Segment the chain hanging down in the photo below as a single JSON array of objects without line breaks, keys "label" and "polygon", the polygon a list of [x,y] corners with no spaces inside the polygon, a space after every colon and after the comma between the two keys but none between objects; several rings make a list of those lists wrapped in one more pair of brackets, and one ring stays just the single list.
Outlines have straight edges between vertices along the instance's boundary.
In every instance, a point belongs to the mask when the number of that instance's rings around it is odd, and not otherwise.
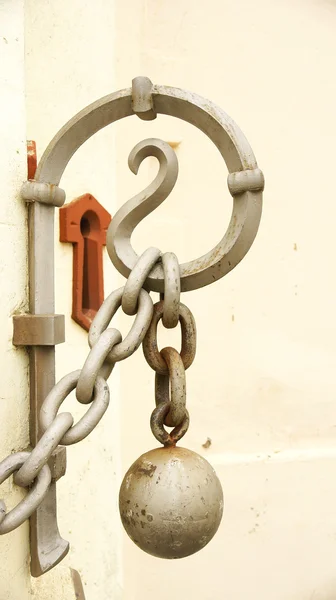
[{"label": "chain hanging down", "polygon": [[[172,253],[167,253],[162,256],[164,279],[163,299],[154,306],[153,318],[143,341],[143,350],[147,363],[155,372],[155,408],[152,413],[150,422],[152,433],[164,447],[146,452],[132,465],[126,474],[120,489],[119,504],[121,517],[125,530],[134,543],[147,553],[162,558],[181,558],[197,552],[209,542],[216,532],[221,521],[223,509],[223,494],[220,482],[210,464],[198,454],[176,445],[187,432],[189,425],[189,415],[186,405],[186,371],[193,363],[196,352],[196,327],[194,318],[189,308],[180,302],[180,276],[178,258]],[[171,329],[181,323],[181,352],[169,346],[158,351],[157,328],[161,319],[164,327]],[[174,428],[168,433],[165,427]]]}]

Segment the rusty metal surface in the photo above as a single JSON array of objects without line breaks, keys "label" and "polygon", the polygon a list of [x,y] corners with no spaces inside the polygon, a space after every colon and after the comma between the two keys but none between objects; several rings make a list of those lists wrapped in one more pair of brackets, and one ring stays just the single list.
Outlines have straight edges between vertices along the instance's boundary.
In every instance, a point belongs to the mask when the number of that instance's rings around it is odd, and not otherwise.
[{"label": "rusty metal surface", "polygon": [[153,435],[157,440],[165,446],[175,446],[178,441],[185,435],[189,427],[190,418],[187,410],[185,409],[182,422],[178,425],[169,433],[164,428],[164,422],[168,415],[171,409],[171,402],[165,402],[159,404],[153,411],[151,415],[150,424]]},{"label": "rusty metal surface", "polygon": [[178,426],[184,419],[186,408],[186,380],[185,371],[182,359],[180,355],[174,348],[166,347],[159,352],[167,365],[168,369],[168,375],[161,375],[156,373],[155,380],[155,397],[156,405],[164,403],[170,402],[170,410],[165,419],[165,425],[172,427]]},{"label": "rusty metal surface", "polygon": [[120,489],[119,505],[122,522],[127,533],[134,543],[144,551],[154,556],[169,559],[176,559],[188,556],[204,548],[216,533],[221,521],[223,510],[223,494],[220,482],[212,467],[205,459],[193,452],[184,448],[172,446],[149,451],[141,456],[130,468],[125,476]]},{"label": "rusty metal surface", "polygon": [[52,314],[37,315],[27,314],[13,315],[13,344],[17,346],[52,346],[65,342],[65,330],[64,315]]},{"label": "rusty metal surface", "polygon": [[35,174],[37,166],[37,155],[36,142],[33,140],[27,140],[27,168],[28,180],[30,180],[34,179]]},{"label": "rusty metal surface", "polygon": [[[154,310],[153,317],[143,342],[143,351],[147,362],[153,370],[160,374],[164,375],[168,373],[168,366],[158,350],[157,333],[157,327],[159,322],[163,315],[164,307],[164,301],[154,304]],[[193,315],[188,307],[181,303],[179,304],[179,319],[181,327],[182,340],[180,353],[185,370],[190,367],[195,357],[196,351],[196,324]]]}]

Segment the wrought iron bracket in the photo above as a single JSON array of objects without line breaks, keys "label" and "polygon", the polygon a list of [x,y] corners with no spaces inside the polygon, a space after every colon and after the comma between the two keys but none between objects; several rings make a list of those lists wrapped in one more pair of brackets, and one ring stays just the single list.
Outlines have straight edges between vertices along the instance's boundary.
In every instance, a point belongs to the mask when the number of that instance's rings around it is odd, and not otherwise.
[{"label": "wrought iron bracket", "polygon": [[[13,315],[13,345],[18,346],[26,346],[30,348],[29,356],[30,366],[30,444],[34,448],[42,434],[39,424],[39,413],[43,401],[55,383],[55,345],[65,341],[64,315],[54,314],[54,206],[47,203],[57,204],[65,201],[65,194],[56,186],[51,186],[30,180],[23,185],[21,193],[23,199],[29,203],[28,213],[29,243],[28,257],[29,265],[29,302],[30,314]],[[55,450],[48,463],[52,474],[51,485],[45,498],[30,520],[31,573],[33,577],[39,577],[54,567],[65,557],[69,550],[69,542],[61,537],[57,521],[57,507],[56,482],[66,473],[66,448],[61,446]],[[32,141],[28,145],[28,176],[35,176],[30,149]],[[34,143],[34,157],[36,163],[36,148]]]},{"label": "wrought iron bracket", "polygon": [[[24,314],[13,316],[13,345],[18,346],[30,346],[30,439],[31,447],[35,446],[40,437],[39,418],[39,412],[46,393],[53,387],[55,380],[55,373],[54,350],[55,345],[65,341],[64,324],[64,315],[46,314]],[[47,495],[37,510],[30,519],[31,576],[38,577],[45,573],[61,561],[69,551],[69,543],[60,536],[57,520],[56,482],[66,473],[66,450],[65,446],[59,446],[54,452],[48,463],[52,474],[52,481]]]},{"label": "wrought iron bracket", "polygon": [[[251,148],[241,131],[227,114],[207,100],[184,90],[153,84],[148,78],[140,77],[133,80],[131,87],[109,95],[95,102],[73,117],[55,136],[44,153],[34,174],[22,185],[21,198],[28,203],[29,245],[29,315],[15,315],[13,344],[30,346],[30,442],[34,448],[41,436],[39,420],[41,406],[55,384],[55,344],[64,342],[64,323],[62,315],[54,315],[54,207],[61,207],[65,201],[65,193],[58,185],[69,161],[78,148],[100,129],[120,119],[135,115],[144,120],[155,119],[158,114],[174,116],[196,126],[214,142],[229,170],[228,185],[233,201],[233,208],[230,222],[221,241],[207,254],[193,261],[180,265],[181,291],[187,291],[207,285],[225,275],[239,263],[251,247],[258,229],[261,215],[264,179]],[[147,195],[139,194],[118,211],[107,232],[107,248],[114,266],[127,277],[137,263],[138,257],[131,246],[130,239],[134,227],[166,198],[175,182],[172,177],[167,191],[164,175],[169,167],[162,141],[148,140],[139,144],[129,163],[134,173],[145,156],[157,156],[161,166],[153,190],[149,185]],[[68,552],[69,543],[61,537],[58,529],[56,507],[56,480],[65,473],[66,463],[65,449],[61,447],[51,458],[52,482],[46,497],[30,520],[31,542],[31,574],[38,577],[59,563]],[[144,284],[146,289],[162,293],[164,288],[163,266],[159,264],[151,270]],[[31,150],[34,159],[34,146]]]},{"label": "wrought iron bracket", "polygon": [[[59,446],[54,452],[48,463],[52,474],[52,481],[48,495],[36,512],[31,518],[30,525],[31,551],[31,571],[33,576],[38,576],[46,572],[62,559],[69,550],[69,543],[61,538],[58,529],[56,503],[56,482],[66,473],[66,450],[65,446]],[[21,314],[13,316],[13,345],[18,346],[29,346],[40,347],[39,353],[43,353],[43,346],[52,347],[65,341],[64,320],[64,315]],[[31,387],[30,396],[31,405],[30,414],[31,445],[35,445],[39,438],[39,427],[38,422],[39,402],[36,393],[42,382],[37,383],[37,379],[43,377],[43,372],[38,373],[30,380],[36,384]],[[39,369],[38,360],[36,363],[36,352],[34,363]]]}]

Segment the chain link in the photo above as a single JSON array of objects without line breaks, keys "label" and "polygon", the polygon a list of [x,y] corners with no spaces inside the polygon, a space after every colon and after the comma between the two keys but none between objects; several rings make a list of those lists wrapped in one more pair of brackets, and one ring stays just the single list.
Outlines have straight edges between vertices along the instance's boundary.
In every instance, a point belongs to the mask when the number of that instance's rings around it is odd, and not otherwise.
[{"label": "chain link", "polygon": [[125,285],[122,300],[122,309],[126,314],[131,316],[136,313],[138,298],[141,290],[146,279],[153,267],[158,261],[161,255],[161,251],[156,248],[149,248],[140,256],[135,266],[131,272]]},{"label": "chain link", "polygon": [[[60,444],[65,445],[72,445],[86,438],[93,430],[97,425],[106,411],[109,403],[110,395],[108,386],[105,380],[100,376],[98,376],[94,385],[92,401],[88,410],[82,418],[64,434],[60,440]],[[53,388],[46,398],[42,406],[40,414],[40,426],[43,431],[47,431],[51,426],[56,417],[58,410],[65,399],[75,388],[82,372],[78,370],[63,377]]]},{"label": "chain link", "polygon": [[172,328],[176,327],[179,321],[180,297],[180,266],[177,257],[174,253],[168,252],[162,255],[162,261],[164,276],[164,300],[162,321],[165,328]]},{"label": "chain link", "polygon": [[[166,347],[159,352],[167,365],[169,371],[168,375],[161,375],[156,372],[155,379],[155,400],[157,406],[162,403],[170,402],[170,410],[165,419],[164,424],[173,427],[180,425],[184,418],[186,409],[186,382],[185,371],[182,359],[179,353],[174,348]],[[170,391],[170,399],[169,396],[169,389]]]},{"label": "chain link", "polygon": [[[159,321],[163,318],[164,305],[164,301],[154,304],[154,311],[152,320],[143,341],[143,350],[146,360],[152,369],[158,373],[163,375],[168,374],[168,366],[158,350],[157,335],[157,328]],[[184,304],[180,303],[179,308],[179,319],[181,327],[182,339],[180,354],[186,371],[190,367],[195,357],[196,351],[196,326],[194,318],[190,310]]]},{"label": "chain link", "polygon": [[[180,281],[177,257],[172,253],[162,254],[157,248],[149,248],[140,256],[125,285],[111,293],[102,304],[91,325],[88,337],[90,351],[81,370],[77,370],[63,377],[52,389],[43,402],[39,417],[40,427],[43,434],[33,450],[10,455],[0,463],[0,484],[13,474],[15,484],[28,489],[27,495],[17,506],[7,513],[4,502],[0,499],[0,534],[8,533],[23,523],[40,505],[48,491],[52,479],[48,461],[59,445],[72,445],[86,438],[100,422],[109,404],[110,394],[107,382],[116,362],[123,360],[132,355],[142,343],[145,357],[150,366],[156,371],[155,382],[155,399],[157,405],[151,416],[151,426],[154,436],[165,445],[173,445],[185,434],[189,425],[189,416],[186,407],[186,390],[185,371],[193,362],[196,350],[196,328],[193,316],[189,309],[180,302]],[[165,282],[165,291],[162,301],[153,306],[153,302],[148,292],[142,287],[152,269],[162,259]],[[157,341],[157,326],[161,318],[166,328],[175,327],[180,320],[182,336],[181,353],[169,346],[159,352]],[[89,405],[88,409],[76,424],[70,412],[57,414],[64,400],[75,390],[78,403]],[[124,340],[119,330],[108,327],[120,306],[127,315],[136,315],[133,324]],[[164,424],[175,428],[169,434],[164,428]]]},{"label": "chain link", "polygon": [[[43,500],[47,493],[51,482],[51,473],[48,465],[44,465],[40,472],[37,476],[33,486],[29,491],[26,497],[14,508],[4,516],[2,511],[2,520],[0,526],[0,535],[8,533],[12,531],[18,527],[34,513]],[[30,452],[19,452],[6,457],[0,464],[0,485],[12,474],[20,469],[25,462],[30,457]]]},{"label": "chain link", "polygon": [[[174,445],[188,430],[189,416],[186,406],[186,391],[185,370],[191,366],[196,354],[196,327],[194,317],[188,308],[180,302],[180,293],[208,285],[234,268],[247,252],[254,240],[260,219],[262,194],[264,179],[249,145],[237,127],[226,114],[208,101],[180,89],[154,85],[147,78],[136,78],[132,92],[126,89],[92,108],[89,119],[87,109],[72,120],[51,143],[36,173],[36,181],[26,182],[21,190],[24,199],[61,207],[66,195],[58,186],[64,168],[75,148],[107,122],[98,115],[105,115],[107,107],[111,116],[110,104],[117,102],[118,112],[109,121],[129,116],[130,110],[145,120],[154,118],[157,112],[173,115],[193,123],[211,138],[229,165],[228,187],[233,198],[233,212],[229,226],[222,239],[213,250],[196,260],[180,265],[175,254],[168,252],[163,254],[156,248],[149,248],[138,258],[131,245],[132,232],[139,222],[162,203],[174,187],[178,173],[177,157],[169,144],[157,139],[144,140],[135,146],[129,157],[129,167],[137,174],[141,162],[150,155],[159,160],[159,171],[154,181],[125,204],[113,218],[107,232],[106,247],[114,266],[128,278],[125,286],[115,291],[106,298],[93,320],[88,337],[90,351],[82,369],[68,374],[57,383],[44,400],[39,417],[43,434],[33,450],[12,454],[0,462],[0,484],[13,474],[15,483],[28,489],[27,495],[17,506],[7,513],[5,503],[0,499],[0,534],[9,533],[33,514],[47,494],[52,478],[47,462],[59,444],[70,445],[86,438],[98,424],[108,407],[110,396],[107,381],[116,363],[132,355],[142,343],[146,360],[155,373],[155,396],[156,406],[151,416],[151,428],[156,439],[165,445]],[[157,329],[160,318],[167,329],[175,328],[180,321],[182,338],[181,351],[168,347],[158,352]],[[89,405],[87,412],[75,425],[71,413],[58,413],[59,408],[70,393],[75,389],[78,402]],[[119,330],[108,327],[120,306],[126,315],[135,315],[134,323],[124,340]],[[161,301],[154,306],[147,290],[163,293]],[[84,138],[75,134],[85,119]],[[52,162],[65,149],[64,160]],[[49,173],[53,172],[53,181],[46,183]],[[165,430],[164,425],[175,428],[169,433]],[[66,138],[73,140],[69,145],[64,142]],[[197,119],[191,118],[191,114],[197,114]]]},{"label": "chain link", "polygon": [[[0,534],[8,533],[18,527],[35,512],[47,494],[51,481],[51,473],[47,463],[56,448],[60,445],[72,445],[86,438],[98,424],[109,406],[110,392],[106,381],[110,375],[116,362],[123,360],[133,354],[141,344],[151,322],[153,313],[153,302],[147,291],[142,288],[143,283],[154,265],[161,256],[161,252],[151,247],[140,257],[125,286],[114,291],[105,300],[93,320],[88,337],[90,351],[82,369],[73,372],[63,377],[52,389],[43,402],[39,417],[41,429],[44,433],[33,450],[12,454],[0,463],[0,484],[4,482],[10,475],[14,474],[14,483],[22,487],[29,488],[26,496],[17,506],[7,513],[5,503],[0,499]],[[83,417],[75,424],[72,415],[67,412],[58,414],[59,409],[66,398],[76,388],[76,399],[81,403],[90,405]],[[120,306],[128,314],[136,314],[134,323],[124,340],[119,330],[107,327]]]},{"label": "chain link", "polygon": [[174,445],[184,436],[188,429],[189,425],[189,414],[187,410],[185,410],[185,414],[182,423],[176,427],[169,433],[164,429],[163,424],[171,408],[170,402],[166,402],[158,405],[152,412],[150,423],[151,429],[153,434],[158,441],[166,446]]},{"label": "chain link", "polygon": [[23,465],[17,472],[14,477],[14,483],[20,486],[25,487],[29,486],[34,480],[47,462],[56,448],[60,443],[65,433],[70,429],[73,424],[74,420],[70,413],[64,413],[57,416],[48,429],[41,438]]},{"label": "chain link", "polygon": [[[192,364],[196,351],[196,325],[192,313],[180,300],[180,293],[206,285],[224,275],[238,263],[251,246],[259,224],[261,209],[261,197],[264,181],[250,147],[238,129],[224,113],[207,101],[178,89],[152,85],[148,79],[141,78],[134,84],[133,94],[125,91],[116,95],[114,100],[127,99],[118,117],[128,116],[130,104],[134,112],[143,119],[154,118],[161,102],[161,111],[190,121],[188,111],[192,104],[197,113],[197,127],[206,133],[214,141],[230,167],[228,184],[234,203],[230,224],[223,238],[212,251],[192,262],[180,265],[175,254],[150,247],[138,258],[131,245],[132,232],[138,223],[165,200],[175,185],[178,173],[178,163],[175,153],[167,143],[157,139],[144,140],[135,146],[129,157],[129,167],[137,174],[141,162],[150,155],[159,160],[159,171],[153,182],[124,205],[113,218],[107,232],[106,247],[114,266],[128,278],[125,285],[108,296],[96,314],[90,329],[88,339],[90,350],[82,369],[68,374],[57,383],[44,400],[39,417],[42,436],[32,451],[13,454],[0,463],[0,484],[14,473],[14,483],[29,489],[26,498],[7,514],[5,504],[0,499],[0,534],[13,530],[34,512],[45,496],[51,483],[51,473],[47,462],[59,444],[71,445],[87,437],[99,423],[108,407],[110,396],[107,380],[112,373],[115,363],[132,355],[142,343],[145,359],[155,372],[155,408],[151,416],[151,427],[154,435],[163,445],[174,445],[188,430],[189,416],[186,406],[186,381],[185,372]],[[64,168],[56,168],[53,182],[44,183],[44,175],[49,171],[57,148],[65,147],[63,137],[71,132],[71,127],[52,144],[37,173],[37,181],[25,183],[21,192],[25,199],[61,206],[64,202],[64,193],[57,185]],[[169,347],[158,351],[157,328],[161,319],[165,328],[170,329],[181,326],[181,352]],[[75,425],[71,413],[57,413],[63,402],[74,390],[79,403],[89,405],[87,411]],[[108,326],[121,305],[125,314],[135,316],[132,327],[124,340],[119,330]],[[87,138],[98,129],[93,109],[90,123],[86,123]],[[162,293],[161,301],[154,306],[148,290]],[[241,142],[231,145],[227,156],[228,137]],[[75,119],[74,127],[88,116],[84,116]],[[208,128],[214,117],[218,126]],[[174,427],[169,434],[163,426]]]},{"label": "chain link", "polygon": [[[137,78],[132,88],[115,94],[92,109],[89,118],[87,109],[73,119],[51,143],[36,173],[36,181],[26,182],[21,190],[24,199],[61,207],[66,195],[57,187],[64,168],[77,146],[107,123],[99,117],[116,101],[119,109],[110,121],[129,116],[130,110],[145,120],[153,118],[160,112],[192,122],[209,136],[229,165],[228,187],[233,198],[233,212],[228,229],[216,247],[205,255],[186,264],[179,265],[176,255],[170,252],[163,254],[157,248],[149,248],[138,258],[131,245],[131,235],[138,223],[165,200],[175,185],[178,173],[178,163],[175,153],[166,142],[152,138],[138,143],[129,155],[129,167],[137,174],[141,162],[150,155],[159,160],[159,171],[153,182],[124,205],[113,218],[107,232],[106,247],[114,266],[129,279],[125,286],[112,293],[101,306],[92,324],[89,335],[90,352],[82,369],[69,374],[59,381],[44,400],[40,414],[40,422],[43,435],[32,452],[20,452],[9,456],[0,463],[0,484],[15,472],[14,481],[19,485],[30,488],[25,499],[7,514],[4,502],[0,499],[0,535],[16,528],[35,511],[47,493],[51,480],[51,471],[46,463],[59,444],[73,444],[85,438],[97,425],[108,407],[110,395],[107,382],[116,362],[123,360],[135,352],[142,342],[146,361],[155,372],[155,388],[156,406],[151,417],[151,427],[156,438],[165,445],[175,444],[188,430],[189,416],[186,409],[185,372],[193,362],[196,350],[196,328],[193,316],[189,309],[180,302],[180,292],[202,287],[223,276],[235,267],[253,243],[260,220],[262,194],[264,179],[248,143],[232,120],[212,103],[180,89],[154,85],[147,78]],[[180,320],[182,336],[181,353],[169,347],[159,352],[157,341],[157,326],[161,318],[166,329],[175,328]],[[75,424],[71,413],[57,413],[64,400],[76,388],[77,401],[90,405],[85,415]],[[117,329],[107,327],[120,306],[127,315],[136,315],[132,328],[124,340]],[[163,293],[162,301],[154,306],[146,289]],[[74,135],[85,119],[85,137]],[[65,150],[64,159],[54,164],[54,158]],[[171,433],[167,433],[163,425],[175,427]],[[54,179],[48,183],[48,176],[52,171]],[[198,114],[195,123],[190,114]],[[65,143],[65,138],[73,140],[69,145]]]},{"label": "chain link", "polygon": [[91,350],[86,360],[79,376],[76,388],[76,397],[79,402],[85,404],[91,403],[93,399],[93,392],[95,383],[103,366],[105,378],[107,379],[113,370],[114,363],[104,364],[108,355],[114,346],[121,341],[122,337],[120,332],[116,329],[107,329],[102,332],[96,343]]},{"label": "chain link", "polygon": [[[151,417],[151,426],[152,432],[156,439],[165,445],[174,445],[186,432],[189,426],[189,416],[186,406],[186,383],[185,370],[190,367],[195,357],[196,349],[196,326],[194,318],[190,310],[180,302],[180,268],[176,254],[169,252],[162,255],[162,262],[164,277],[164,293],[160,295],[160,302],[154,305],[153,317],[143,342],[143,350],[145,358],[152,369],[156,371],[155,378],[155,398],[156,406]],[[182,337],[180,353],[172,347],[167,347],[158,352],[157,331],[158,324],[161,319],[164,327],[170,329],[176,327],[180,320]],[[173,431],[169,434],[163,426],[174,427]]]},{"label": "chain link", "polygon": [[[14,473],[14,483],[28,489],[27,495],[17,506],[7,513],[5,503],[0,499],[0,534],[7,533],[18,527],[34,513],[47,494],[51,481],[51,473],[47,463],[57,446],[75,444],[88,436],[101,420],[109,404],[110,394],[107,382],[116,362],[123,360],[132,355],[142,343],[146,360],[156,372],[155,389],[156,406],[151,417],[151,427],[154,435],[163,445],[173,445],[188,431],[189,417],[186,405],[185,371],[193,362],[196,349],[196,328],[193,316],[189,309],[179,301],[180,295],[177,258],[171,252],[162,256],[167,292],[163,300],[154,306],[151,298],[142,285],[156,262],[161,259],[160,251],[151,247],[140,257],[125,286],[114,291],[104,301],[93,320],[88,337],[90,351],[82,368],[65,376],[57,383],[44,400],[39,417],[43,434],[33,450],[10,455],[0,463],[0,484]],[[180,320],[182,336],[181,354],[168,346],[159,353],[157,341],[157,325],[161,318],[167,328],[174,327]],[[89,404],[88,410],[76,424],[70,412],[58,413],[59,408],[72,391],[76,389],[76,399],[83,404]],[[107,327],[121,305],[126,314],[135,315],[135,321],[124,340],[119,330]],[[164,428],[164,424],[175,428],[169,434]]]},{"label": "chain link", "polygon": [[[138,348],[141,344],[151,322],[153,311],[153,303],[151,298],[147,292],[142,289],[139,294],[138,311],[130,331],[124,340],[114,346],[110,353],[106,356],[106,361],[114,365],[114,363],[125,359],[132,355]],[[110,294],[105,300],[98,311],[90,328],[88,339],[89,345],[92,349],[97,342],[102,333],[107,327],[113,317],[121,305],[125,287],[121,287]]]}]

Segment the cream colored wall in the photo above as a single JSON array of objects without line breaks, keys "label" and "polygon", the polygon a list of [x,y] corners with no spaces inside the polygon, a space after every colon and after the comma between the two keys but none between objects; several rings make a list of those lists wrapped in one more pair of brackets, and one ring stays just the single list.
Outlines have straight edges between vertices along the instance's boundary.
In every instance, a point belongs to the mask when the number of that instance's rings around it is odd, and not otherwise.
[{"label": "cream colored wall", "polygon": [[[26,127],[24,75],[24,3],[19,1],[9,0],[0,4],[0,119],[1,141],[0,150],[2,193],[0,209],[1,239],[1,266],[0,270],[1,288],[1,304],[0,319],[2,335],[0,341],[1,369],[0,392],[0,459],[26,448],[29,443],[29,431],[28,358],[25,350],[12,347],[12,314],[28,311],[27,264],[27,219],[26,208],[20,197],[20,188],[27,175]],[[0,600],[53,600],[57,597],[63,600],[76,600],[75,591],[71,574],[68,568],[60,566],[42,579],[34,580],[30,577],[29,526],[27,522],[12,532],[0,537]],[[11,477],[1,485],[1,496],[4,500],[9,511],[25,496],[24,491],[13,484]]]},{"label": "cream colored wall", "polygon": [[[335,594],[336,515],[335,510],[335,322],[334,316],[335,279],[332,267],[334,202],[331,176],[336,135],[334,65],[336,6],[332,1],[196,1],[116,0],[116,13],[112,2],[26,1],[26,81],[27,137],[37,141],[39,155],[62,124],[88,103],[116,89],[128,86],[135,75],[146,74],[155,82],[188,88],[215,101],[237,121],[249,140],[266,177],[265,206],[260,232],[250,254],[232,273],[216,284],[182,297],[194,312],[198,326],[198,355],[187,376],[191,426],[183,444],[203,454],[214,465],[223,483],[226,509],[219,534],[203,552],[182,561],[166,562],[144,555],[123,535],[117,512],[117,493],[122,474],[139,454],[157,445],[148,428],[153,403],[153,374],[139,352],[115,370],[111,379],[112,397],[110,408],[97,430],[78,446],[68,448],[68,472],[59,485],[59,522],[62,533],[71,543],[71,552],[60,568],[33,585],[33,599],[43,600],[71,593],[63,570],[71,566],[81,572],[87,599],[154,600],[169,600],[172,594],[204,600],[240,600],[248,595],[263,600],[330,600]],[[73,158],[62,181],[68,200],[89,191],[112,213],[156,175],[155,159],[148,159],[136,178],[127,169],[127,154],[138,140],[155,135],[179,143],[180,178],[172,196],[134,233],[134,245],[139,252],[149,245],[175,251],[182,262],[205,252],[221,238],[229,217],[231,202],[226,186],[226,170],[211,143],[188,125],[166,118],[144,124],[134,117],[93,137]],[[11,313],[26,306],[26,213],[16,196],[25,174],[25,145],[23,87],[23,4],[7,0],[0,7],[1,38],[1,96],[5,150],[2,154],[4,195],[2,240],[10,260],[3,262],[2,346],[3,361],[0,441],[3,454],[25,447],[28,441],[27,361],[24,353],[11,347]],[[86,334],[71,321],[71,247],[56,244],[56,311],[65,313],[67,343],[57,349],[57,377],[81,366],[87,353]],[[30,596],[28,530],[27,525],[1,539],[0,600],[24,600]],[[105,294],[122,281],[105,257]],[[1,486],[9,507],[20,498],[20,491],[6,483]],[[179,332],[160,333],[162,339],[178,345]],[[73,399],[66,404],[77,418],[82,412]],[[201,446],[209,436],[213,443],[207,451]],[[132,319],[119,320],[124,332]]]},{"label": "cream colored wall", "polygon": [[[26,0],[26,68],[27,134],[30,139],[36,140],[39,158],[49,142],[66,121],[91,102],[115,89],[114,18],[114,4],[103,0],[92,2],[77,0],[46,1]],[[118,372],[111,379],[111,402],[104,419],[90,437],[79,444],[68,448],[67,456],[68,464],[66,476],[58,483],[58,516],[61,533],[70,542],[71,552],[62,564],[78,570],[81,575],[87,600],[121,598],[120,527],[117,511],[117,493],[116,482],[120,469]],[[61,181],[62,188],[66,190],[67,202],[89,191],[112,213],[116,211],[114,134],[111,128],[96,135],[83,146],[72,159]],[[57,379],[82,366],[88,353],[87,333],[71,320],[72,275],[72,246],[58,243],[58,217],[56,217],[56,312],[65,314],[66,343],[57,347],[56,365]],[[62,405],[72,412],[76,420],[82,416],[85,408],[77,403],[74,395]],[[114,272],[105,256],[105,293],[116,286]]]},{"label": "cream colored wall", "polygon": [[[0,270],[1,300],[0,323],[1,334],[0,339],[1,372],[0,383],[0,454],[1,460],[11,453],[25,448],[28,444],[28,363],[25,351],[15,349],[12,345],[12,315],[17,311],[23,310],[27,307],[26,290],[27,273],[26,268],[26,210],[19,197],[20,184],[26,176],[26,153],[24,87],[24,13],[23,0],[0,2],[0,129],[1,133],[0,156],[1,171],[0,236],[1,265]],[[0,536],[0,600],[26,600],[29,596],[29,564],[28,523],[6,536]],[[1,487],[1,495],[9,509],[16,505],[24,495],[23,491],[15,486],[10,478]]]},{"label": "cream colored wall", "polygon": [[[261,600],[328,600],[335,595],[336,518],[335,505],[336,432],[335,351],[336,322],[334,309],[336,293],[334,228],[335,210],[333,180],[336,132],[334,59],[336,50],[336,3],[325,0],[194,1],[118,0],[116,23],[117,89],[128,86],[135,75],[148,75],[154,82],[188,89],[213,100],[233,117],[245,133],[266,176],[263,218],[256,242],[246,258],[231,274],[210,287],[183,295],[183,300],[193,310],[198,326],[198,354],[187,375],[188,401],[192,425],[182,444],[204,455],[215,467],[224,487],[225,507],[221,530],[207,548],[186,560],[167,562],[146,556],[124,535],[124,600],[168,600],[174,595],[201,600],[241,600],[247,596]],[[151,244],[176,252],[181,262],[197,257],[212,248],[226,230],[232,203],[226,185],[226,169],[215,149],[201,133],[176,120],[161,117],[149,124],[133,118],[117,125],[117,206],[142,189],[156,174],[155,158],[145,161],[137,178],[127,170],[127,154],[140,139],[153,136],[181,142],[177,150],[181,171],[175,190],[160,208],[140,225],[134,235],[134,247],[139,253]],[[124,472],[141,453],[157,445],[149,430],[149,417],[154,405],[154,376],[140,352],[121,366],[122,443]],[[169,332],[160,340],[178,344],[179,335]],[[207,451],[202,446],[208,436],[213,442]]]}]

